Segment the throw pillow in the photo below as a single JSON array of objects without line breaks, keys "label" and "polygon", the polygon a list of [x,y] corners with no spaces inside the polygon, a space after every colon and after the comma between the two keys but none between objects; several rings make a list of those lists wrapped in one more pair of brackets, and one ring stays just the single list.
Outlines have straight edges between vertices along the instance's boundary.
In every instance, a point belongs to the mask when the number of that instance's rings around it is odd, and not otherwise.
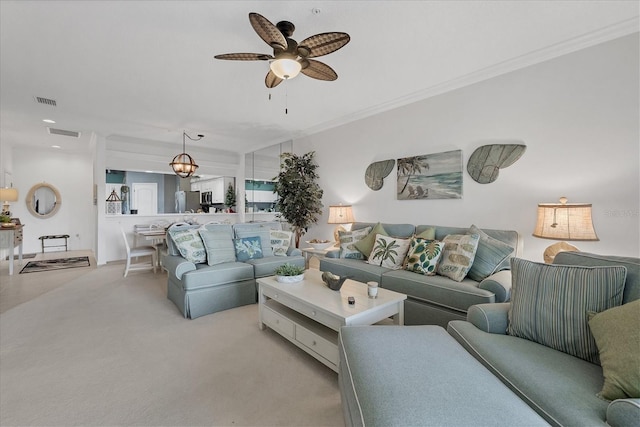
[{"label": "throw pillow", "polygon": [[364,259],[364,255],[359,251],[355,248],[354,244],[368,235],[371,230],[371,227],[364,227],[366,228],[350,231],[339,231],[340,249],[339,258],[360,259]]},{"label": "throw pillow", "polygon": [[273,256],[273,253],[271,245],[271,241],[270,228],[260,226],[253,229],[246,229],[248,230],[240,229],[236,229],[236,238],[254,237],[258,236],[262,245],[261,249],[263,257],[269,257]]},{"label": "throw pillow", "polygon": [[499,265],[513,253],[514,249],[513,247],[503,242],[488,235],[483,231],[474,225],[472,225],[466,234],[478,234],[480,237],[475,257],[467,276],[472,279],[479,282],[494,273]]},{"label": "throw pillow", "polygon": [[405,269],[417,273],[428,275],[436,275],[437,264],[442,254],[442,250],[444,246],[443,242],[415,237],[411,239],[409,250],[407,256],[407,261]]},{"label": "throw pillow", "polygon": [[199,233],[204,245],[206,252],[208,265],[210,266],[227,262],[235,262],[236,260],[235,252],[231,232],[215,231],[211,231],[204,229],[200,229]]},{"label": "throw pillow", "polygon": [[168,233],[169,233],[173,242],[178,249],[182,257],[194,263],[203,263],[207,261],[205,248],[203,242],[197,229],[180,230],[175,230],[169,229]]},{"label": "throw pillow", "polygon": [[263,258],[263,251],[260,236],[254,236],[252,237],[245,237],[234,239],[235,254],[238,261],[246,261],[250,259],[256,259]]},{"label": "throw pillow", "polygon": [[443,253],[437,268],[437,273],[450,278],[455,281],[460,282],[463,280],[472,266],[479,241],[479,235],[474,234],[468,235],[448,235],[443,240],[444,246]]},{"label": "throw pillow", "polygon": [[604,385],[598,396],[608,400],[613,400],[621,398],[640,398],[640,299],[626,304],[606,310],[600,313],[589,313],[589,326],[598,348],[600,363],[603,369]]},{"label": "throw pillow", "polygon": [[593,337],[588,328],[587,311],[600,312],[621,304],[626,277],[626,267],[620,266],[594,267],[543,264],[516,258],[511,258],[512,290],[511,302],[508,314],[509,324],[507,330],[508,334],[530,340],[594,363],[598,363],[598,350]]},{"label": "throw pillow", "polygon": [[415,237],[430,240],[435,240],[435,235],[436,231],[434,227],[429,227],[424,230],[415,236]]},{"label": "throw pillow", "polygon": [[354,243],[355,248],[358,250],[367,258],[369,257],[375,242],[377,234],[388,235],[383,226],[378,222],[373,228],[371,232],[365,237],[358,242]]},{"label": "throw pillow", "polygon": [[282,230],[270,230],[270,238],[272,250],[274,256],[287,256],[287,252],[291,244],[291,239],[294,232]]},{"label": "throw pillow", "polygon": [[410,239],[404,239],[386,236],[378,233],[367,263],[391,269],[400,269],[402,266],[410,244]]}]

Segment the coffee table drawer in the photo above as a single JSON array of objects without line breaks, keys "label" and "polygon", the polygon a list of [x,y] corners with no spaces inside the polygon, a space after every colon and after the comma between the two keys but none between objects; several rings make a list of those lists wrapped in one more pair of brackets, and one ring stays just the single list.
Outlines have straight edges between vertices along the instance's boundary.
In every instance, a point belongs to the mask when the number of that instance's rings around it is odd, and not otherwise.
[{"label": "coffee table drawer", "polygon": [[297,325],[295,329],[295,339],[308,348],[334,364],[338,365],[338,349],[336,345],[318,335],[299,325]]},{"label": "coffee table drawer", "polygon": [[291,339],[295,339],[294,330],[295,330],[295,326],[294,322],[278,313],[263,305],[263,310],[262,314],[263,318],[262,321],[267,325],[281,334]]},{"label": "coffee table drawer", "polygon": [[300,313],[305,316],[330,328],[338,332],[342,324],[341,320],[318,310],[285,294],[269,288],[263,288],[262,291],[264,295]]}]

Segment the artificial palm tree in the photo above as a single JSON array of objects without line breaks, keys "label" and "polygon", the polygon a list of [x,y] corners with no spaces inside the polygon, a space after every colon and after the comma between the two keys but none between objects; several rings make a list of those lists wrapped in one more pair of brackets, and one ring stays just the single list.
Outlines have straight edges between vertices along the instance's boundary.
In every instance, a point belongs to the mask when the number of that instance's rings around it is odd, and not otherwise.
[{"label": "artificial palm tree", "polygon": [[276,206],[282,217],[290,224],[295,235],[295,246],[299,247],[300,238],[311,224],[317,223],[319,217],[322,213],[323,206],[321,202],[323,191],[317,183],[318,175],[315,171],[318,167],[314,159],[315,152],[310,152],[300,156],[293,153],[281,153],[281,172],[274,178],[276,182],[274,192],[278,194]]}]

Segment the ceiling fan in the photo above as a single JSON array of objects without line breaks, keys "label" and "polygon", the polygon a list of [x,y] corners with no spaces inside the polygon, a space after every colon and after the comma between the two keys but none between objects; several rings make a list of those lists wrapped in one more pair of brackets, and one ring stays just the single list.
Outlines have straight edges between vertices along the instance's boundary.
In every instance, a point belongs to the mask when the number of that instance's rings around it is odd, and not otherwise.
[{"label": "ceiling fan", "polygon": [[253,53],[233,53],[216,55],[215,59],[248,61],[257,60],[270,61],[270,70],[265,78],[265,85],[269,88],[275,87],[284,80],[294,78],[300,72],[309,77],[321,80],[332,81],[338,78],[336,72],[329,66],[319,61],[310,58],[322,56],[337,51],[350,41],[350,36],[343,32],[332,32],[317,34],[307,38],[299,43],[290,38],[296,28],[290,21],[281,21],[274,26],[269,20],[257,13],[250,13],[249,18],[251,25],[260,37],[273,48],[273,55]]}]

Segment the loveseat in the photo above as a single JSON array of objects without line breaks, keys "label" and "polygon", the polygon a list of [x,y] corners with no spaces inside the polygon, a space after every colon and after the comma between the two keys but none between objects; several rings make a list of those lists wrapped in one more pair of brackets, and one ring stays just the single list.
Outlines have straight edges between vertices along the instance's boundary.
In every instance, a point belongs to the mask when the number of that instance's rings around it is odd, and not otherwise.
[{"label": "loveseat", "polygon": [[283,230],[280,222],[256,223],[191,225],[185,224],[176,224],[167,230],[167,254],[163,259],[163,265],[168,273],[167,297],[176,305],[185,318],[194,319],[201,316],[244,305],[257,303],[256,278],[272,275],[277,267],[286,263],[304,267],[305,261],[299,250],[290,246],[291,234]]},{"label": "loveseat", "polygon": [[[510,300],[511,278],[509,270],[509,258],[521,255],[523,248],[522,239],[518,232],[506,230],[480,229],[474,226],[465,228],[445,226],[356,222],[352,225],[351,232],[370,228],[370,236],[383,229],[387,235],[404,239],[408,239],[415,235],[427,235],[441,242],[448,235],[467,235],[473,231],[481,234],[472,268],[478,266],[479,270],[478,274],[464,277],[460,282],[439,274],[431,275],[421,274],[403,269],[392,269],[370,264],[364,259],[343,258],[344,248],[329,251],[320,261],[320,271],[327,271],[362,282],[376,281],[384,288],[406,294],[405,307],[405,325],[433,324],[445,327],[450,320],[464,320],[469,307],[475,304],[503,302]],[[491,244],[499,247],[500,251],[492,251]]]},{"label": "loveseat", "polygon": [[[565,252],[557,255],[552,266],[513,259],[513,302],[475,305],[468,310],[468,321],[451,321],[446,331],[438,326],[394,326],[342,327],[339,339],[340,354],[339,381],[346,425],[388,426],[395,425],[490,425],[516,426],[531,425],[628,427],[640,425],[640,355],[640,260],[636,258],[605,256],[576,252]],[[561,334],[578,334],[586,331],[594,338],[596,354],[589,356],[581,351],[589,346],[585,339],[562,341]],[[511,329],[523,325],[542,336],[525,338],[515,335],[523,332]],[[562,296],[546,304],[544,300],[550,295]]]}]

